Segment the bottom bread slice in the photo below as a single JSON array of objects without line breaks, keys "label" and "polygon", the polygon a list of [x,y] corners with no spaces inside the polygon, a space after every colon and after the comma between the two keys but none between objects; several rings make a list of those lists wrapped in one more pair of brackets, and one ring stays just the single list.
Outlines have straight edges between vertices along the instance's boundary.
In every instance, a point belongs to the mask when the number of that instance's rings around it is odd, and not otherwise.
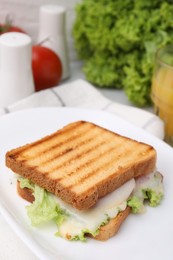
[{"label": "bottom bread slice", "polygon": [[[126,207],[126,209],[118,214],[115,218],[111,219],[107,224],[101,227],[100,228],[99,234],[95,236],[89,235],[88,236],[94,239],[102,241],[105,241],[114,236],[118,231],[121,225],[128,216],[130,213],[130,207]],[[20,196],[21,197],[31,203],[33,202],[35,198],[34,198],[32,190],[28,188],[22,188],[20,187],[20,183],[21,182],[17,181],[17,191]]]},{"label": "bottom bread slice", "polygon": [[129,215],[131,210],[130,207],[126,207],[126,209],[125,210],[120,212],[116,217],[112,219],[105,225],[100,228],[100,231],[98,235],[94,237],[93,238],[97,240],[103,241],[107,240],[115,235],[118,231],[121,225],[128,216]]}]

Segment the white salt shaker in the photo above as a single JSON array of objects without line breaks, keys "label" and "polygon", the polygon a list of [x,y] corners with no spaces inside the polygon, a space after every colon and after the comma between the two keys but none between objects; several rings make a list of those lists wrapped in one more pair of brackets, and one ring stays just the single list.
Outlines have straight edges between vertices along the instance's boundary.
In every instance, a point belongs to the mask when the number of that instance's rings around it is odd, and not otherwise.
[{"label": "white salt shaker", "polygon": [[38,39],[38,43],[41,43],[41,45],[49,48],[55,52],[59,57],[62,63],[62,79],[67,79],[70,75],[69,61],[67,43],[65,25],[65,19],[66,11],[64,7],[57,5],[42,5],[39,10],[39,24]]},{"label": "white salt shaker", "polygon": [[21,33],[9,32],[11,33],[6,33],[0,36],[0,107],[7,106],[17,101],[26,97],[34,92],[34,84],[32,72],[31,59],[31,38],[25,34]]}]

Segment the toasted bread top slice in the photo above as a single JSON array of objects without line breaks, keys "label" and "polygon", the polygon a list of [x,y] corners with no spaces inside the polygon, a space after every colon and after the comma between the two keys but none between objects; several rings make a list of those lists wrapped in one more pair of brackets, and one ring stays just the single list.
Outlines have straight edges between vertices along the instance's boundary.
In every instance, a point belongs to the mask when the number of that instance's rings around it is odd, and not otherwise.
[{"label": "toasted bread top slice", "polygon": [[89,122],[82,121],[78,121],[68,125],[54,133],[34,142],[12,150],[6,153],[6,165],[16,173],[31,180],[33,182],[63,199],[66,202],[71,204],[78,209],[87,209],[91,207],[97,202],[99,198],[114,190],[119,187],[127,181],[138,176],[150,173],[155,168],[156,158],[156,151],[152,146],[139,142],[112,132],[106,129]]}]

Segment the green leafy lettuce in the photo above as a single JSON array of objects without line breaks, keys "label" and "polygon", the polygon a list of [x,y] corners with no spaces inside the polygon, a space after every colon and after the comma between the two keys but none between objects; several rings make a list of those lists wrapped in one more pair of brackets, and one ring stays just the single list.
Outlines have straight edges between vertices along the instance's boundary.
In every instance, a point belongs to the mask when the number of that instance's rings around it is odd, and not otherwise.
[{"label": "green leafy lettuce", "polygon": [[127,204],[130,208],[131,207],[133,213],[140,213],[144,211],[145,211],[144,202],[147,201],[150,207],[155,207],[160,204],[164,194],[163,188],[163,184],[162,175],[158,172],[157,171],[151,176],[145,176],[141,178],[145,181],[137,180],[136,182],[136,186],[133,192],[131,197],[128,199]]},{"label": "green leafy lettuce", "polygon": [[147,189],[142,191],[143,195],[143,198],[140,198],[136,196],[132,196],[128,201],[128,206],[131,207],[133,213],[141,213],[144,209],[144,202],[145,200],[148,201],[148,202],[151,207],[155,207],[160,204],[160,200],[161,201],[163,197],[163,193],[159,192],[159,193],[151,189]]},{"label": "green leafy lettuce", "polygon": [[172,17],[173,9],[173,5],[171,0],[162,1],[162,0],[145,1],[141,0],[99,0],[95,1],[91,0],[84,0],[76,6],[76,17],[73,28],[73,35],[76,49],[79,56],[84,62],[84,72],[88,80],[97,86],[101,87],[118,88],[123,88],[130,101],[136,105],[143,106],[150,103],[151,80],[153,71],[154,57],[157,49],[169,43],[173,43],[173,21]]},{"label": "green leafy lettuce", "polygon": [[[20,182],[20,187],[23,188],[28,188],[33,190],[33,194],[35,198],[34,202],[26,207],[27,210],[27,214],[31,222],[32,226],[36,226],[35,227],[50,221],[54,221],[57,226],[60,227],[63,222],[70,217],[69,214],[67,214],[65,210],[61,209],[57,202],[56,201],[51,195],[51,194],[44,189],[33,183],[29,180],[24,178],[19,178]],[[102,223],[99,226],[95,231],[93,231],[86,229],[82,230],[79,234],[75,236],[70,238],[70,240],[76,241],[78,240],[82,241],[86,241],[86,239],[85,235],[88,234],[95,236],[99,233],[99,230],[100,226],[104,225],[108,222],[108,218],[106,218],[106,220]],[[61,236],[61,234],[58,230],[56,233],[57,236]]]},{"label": "green leafy lettuce", "polygon": [[163,193],[161,192],[157,192],[151,189],[146,189],[148,190],[144,191],[144,198],[148,200],[149,202],[149,204],[151,207],[155,207],[160,204],[160,200],[161,201],[163,197]]},{"label": "green leafy lettuce", "polygon": [[20,178],[20,184],[21,188],[27,187],[28,188],[33,190],[35,199],[33,203],[26,207],[28,216],[30,218],[32,226],[37,226],[51,220],[55,221],[55,222],[58,226],[62,223],[66,216],[66,212],[61,209],[52,196],[44,189],[30,182],[28,179]]},{"label": "green leafy lettuce", "polygon": [[79,240],[85,242],[86,240],[86,234],[89,234],[93,236],[93,237],[99,234],[99,227],[96,231],[92,232],[91,231],[91,230],[86,229],[81,231],[81,233],[80,234],[73,237],[72,238],[71,240],[74,241],[78,241]]},{"label": "green leafy lettuce", "polygon": [[143,200],[142,200],[139,198],[135,196],[131,197],[128,201],[128,206],[131,207],[133,213],[140,213],[142,211],[143,205]]}]

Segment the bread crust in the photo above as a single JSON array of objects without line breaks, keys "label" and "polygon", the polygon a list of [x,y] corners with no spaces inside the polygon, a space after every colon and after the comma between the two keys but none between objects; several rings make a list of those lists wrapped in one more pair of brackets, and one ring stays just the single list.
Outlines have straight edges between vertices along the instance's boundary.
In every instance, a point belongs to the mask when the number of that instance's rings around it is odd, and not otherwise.
[{"label": "bread crust", "polygon": [[[99,234],[95,236],[89,235],[91,234],[87,235],[87,236],[100,241],[105,241],[112,237],[116,235],[120,228],[122,223],[123,223],[130,213],[130,207],[126,207],[126,209],[125,210],[120,212],[116,217],[112,219],[105,225],[101,227],[100,226]],[[32,193],[32,190],[27,188],[22,188],[20,187],[20,183],[21,182],[17,181],[17,191],[20,197],[21,197],[31,203],[35,200],[35,199]]]},{"label": "bread crust", "polygon": [[[119,135],[101,127],[97,126],[92,123],[82,121],[78,121],[68,125],[49,136],[47,136],[33,143],[25,145],[7,152],[6,157],[6,166],[8,167],[14,172],[24,177],[29,179],[41,187],[54,194],[77,209],[82,210],[90,208],[97,203],[98,199],[115,190],[129,180],[152,172],[155,167],[156,161],[156,151],[152,146],[138,142],[123,136]],[[58,174],[61,174],[64,169],[64,180],[58,176],[53,178],[48,170],[40,171],[39,168],[40,164],[39,162],[46,152],[51,156],[51,151],[43,151],[40,156],[37,164],[31,165],[28,163],[34,158],[30,159],[30,151],[33,147],[37,148],[40,144],[44,148],[45,145],[56,137],[58,139],[64,135],[67,140],[63,143],[61,142],[57,145],[56,141],[53,145],[53,151],[61,147],[65,147],[65,154],[59,153],[56,158],[59,162],[62,158],[75,152],[76,160],[74,157],[70,160],[67,158],[66,162],[60,167]],[[103,134],[105,137],[105,143],[108,147],[106,155],[99,147],[94,150],[98,153],[97,159],[90,158],[85,164],[80,163],[82,156],[78,153],[78,149],[83,145],[87,146],[90,140],[88,137],[88,130],[89,128],[91,133],[95,133],[93,137],[92,142],[96,139],[96,132],[99,135]],[[70,186],[71,185],[66,185],[73,176],[80,175],[82,170],[86,171],[85,176],[79,181]],[[92,183],[98,172],[99,173],[98,181],[90,186],[86,190],[84,185],[86,181],[90,179],[90,183]],[[77,146],[76,143],[76,136],[83,136],[89,139],[84,140]],[[107,160],[102,170],[100,165],[106,156]],[[128,162],[119,163],[119,157],[122,161],[126,157]],[[84,155],[87,157],[89,153],[86,147]],[[76,189],[80,183],[81,187],[79,193]],[[73,165],[77,167],[68,171],[69,166],[73,168]],[[73,146],[69,146],[69,143],[73,141],[74,138]],[[100,138],[98,142],[102,145],[102,139]],[[92,172],[87,173],[89,166]],[[115,142],[117,148],[113,151]],[[90,165],[95,162],[95,168]],[[100,161],[97,168],[97,160]],[[119,146],[121,149],[121,153],[119,153]],[[112,146],[110,142],[114,142]],[[117,152],[119,154],[116,158]],[[27,155],[24,154],[28,151]]]},{"label": "bread crust", "polygon": [[117,234],[121,226],[121,225],[129,215],[131,211],[130,207],[126,207],[126,209],[125,210],[120,212],[116,217],[112,219],[105,225],[101,227],[98,235],[94,237],[93,238],[97,240],[104,241],[105,241],[114,236]]},{"label": "bread crust", "polygon": [[21,188],[20,185],[20,181],[17,181],[17,192],[19,195],[21,197],[27,201],[31,203],[34,202],[35,198],[33,194],[33,191],[31,189],[24,187],[26,188]]}]

